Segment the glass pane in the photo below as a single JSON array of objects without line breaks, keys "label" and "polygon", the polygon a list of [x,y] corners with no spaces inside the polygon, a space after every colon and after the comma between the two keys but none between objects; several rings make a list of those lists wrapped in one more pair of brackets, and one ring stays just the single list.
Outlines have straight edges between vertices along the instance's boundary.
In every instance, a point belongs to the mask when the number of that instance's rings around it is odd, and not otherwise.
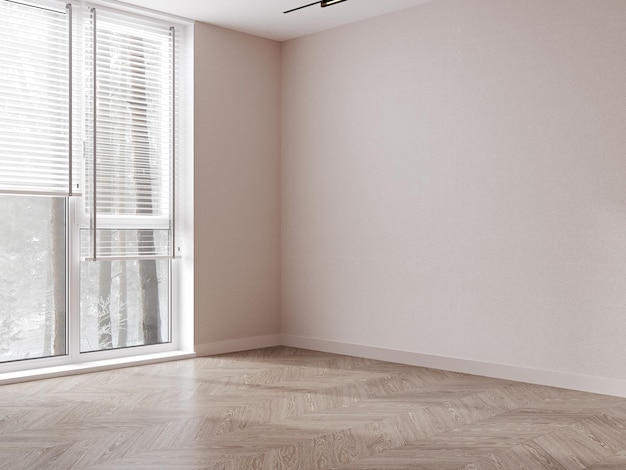
[{"label": "glass pane", "polygon": [[[170,256],[171,250],[170,229],[130,229],[108,228],[97,228],[96,233],[96,258],[114,258],[165,257]],[[80,243],[81,257],[85,259],[94,259],[93,229],[84,227],[80,232]],[[98,217],[99,224],[106,224],[106,217]]]},{"label": "glass pane", "polygon": [[170,342],[169,279],[170,261],[166,259],[153,260],[125,260],[81,261],[80,274],[80,351],[86,352]]},{"label": "glass pane", "polygon": [[39,358],[66,354],[66,212],[66,198],[0,195],[0,362]]}]

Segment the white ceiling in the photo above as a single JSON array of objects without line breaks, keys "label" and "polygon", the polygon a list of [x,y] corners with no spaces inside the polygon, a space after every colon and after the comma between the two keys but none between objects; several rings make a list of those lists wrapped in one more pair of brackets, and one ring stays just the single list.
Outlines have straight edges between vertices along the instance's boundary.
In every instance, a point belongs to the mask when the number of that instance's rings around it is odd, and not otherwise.
[{"label": "white ceiling", "polygon": [[428,2],[433,0],[349,0],[324,8],[316,5],[286,14],[282,13],[287,10],[311,3],[314,0],[122,0],[126,3],[216,25],[275,40],[282,41],[366,19]]}]

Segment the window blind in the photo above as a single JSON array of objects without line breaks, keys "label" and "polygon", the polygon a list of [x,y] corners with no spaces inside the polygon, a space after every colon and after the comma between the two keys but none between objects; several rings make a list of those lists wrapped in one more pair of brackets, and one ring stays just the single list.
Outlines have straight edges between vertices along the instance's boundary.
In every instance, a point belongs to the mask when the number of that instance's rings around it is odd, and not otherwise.
[{"label": "window blind", "polygon": [[0,4],[0,94],[0,166],[0,193],[66,195],[76,191],[78,187],[72,180],[70,149],[71,128],[69,124],[70,114],[70,46],[69,10],[56,10],[2,0]]},{"label": "window blind", "polygon": [[176,30],[157,21],[92,9],[93,43],[87,81],[92,79],[93,103],[89,108],[93,117],[93,126],[89,129],[86,156],[86,189],[85,208],[91,224],[82,231],[81,250],[84,259],[172,257],[174,244],[175,136],[176,120],[175,116]]}]

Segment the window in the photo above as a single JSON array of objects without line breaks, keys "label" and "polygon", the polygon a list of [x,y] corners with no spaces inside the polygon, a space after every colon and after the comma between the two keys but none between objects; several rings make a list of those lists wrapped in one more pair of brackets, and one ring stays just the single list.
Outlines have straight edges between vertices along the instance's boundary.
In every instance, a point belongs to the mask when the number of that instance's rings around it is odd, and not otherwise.
[{"label": "window", "polygon": [[[65,355],[67,351],[66,318],[66,275],[67,271],[66,242],[66,201],[60,197],[10,196],[2,194],[0,198],[0,315],[0,362]],[[28,213],[28,219],[22,216]]]},{"label": "window", "polygon": [[180,111],[181,55],[184,25],[94,6],[0,0],[0,157],[0,373],[5,363],[29,359],[80,362],[87,356],[117,350],[120,355],[140,353],[129,349],[154,352],[180,348],[180,296],[176,291],[184,271],[183,241],[190,242],[189,230],[180,226],[180,199],[186,196],[178,190],[187,166],[180,157],[185,151],[179,137],[185,113]]}]

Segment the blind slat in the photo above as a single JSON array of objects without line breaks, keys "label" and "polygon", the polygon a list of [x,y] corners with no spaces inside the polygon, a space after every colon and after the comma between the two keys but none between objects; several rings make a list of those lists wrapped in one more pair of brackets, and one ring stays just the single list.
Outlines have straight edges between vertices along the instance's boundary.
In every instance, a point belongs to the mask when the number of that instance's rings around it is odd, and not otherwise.
[{"label": "blind slat", "polygon": [[[96,230],[97,246],[96,259],[127,259],[160,258],[171,257],[170,248],[170,231],[166,229],[132,229],[106,228]],[[83,229],[80,236],[81,250],[88,258],[91,253],[92,234],[90,230]]]}]

